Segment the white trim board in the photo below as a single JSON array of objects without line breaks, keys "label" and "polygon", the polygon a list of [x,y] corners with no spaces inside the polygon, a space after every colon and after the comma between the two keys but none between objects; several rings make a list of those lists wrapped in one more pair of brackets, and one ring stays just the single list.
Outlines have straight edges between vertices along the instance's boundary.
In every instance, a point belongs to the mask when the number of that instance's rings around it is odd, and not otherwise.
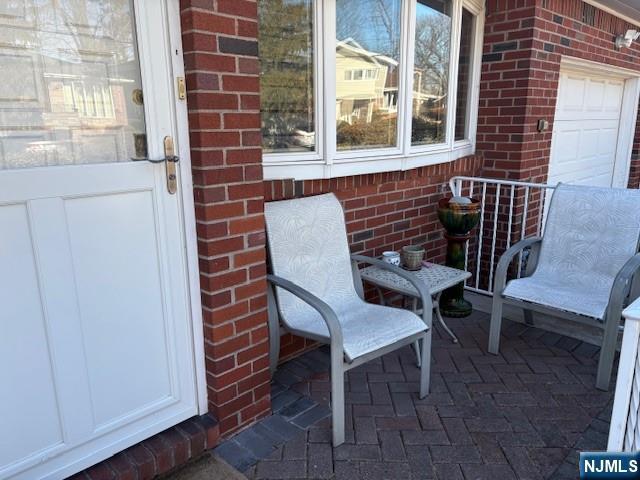
[{"label": "white trim board", "polygon": [[563,55],[560,64],[561,68],[565,68],[582,71],[587,74],[596,74],[611,77],[623,78],[640,77],[640,70],[634,70],[622,67],[592,61],[572,56]]},{"label": "white trim board", "polygon": [[[204,342],[204,331],[201,298],[196,225],[189,137],[188,109],[186,100],[179,100],[174,89],[173,98],[176,111],[174,117],[176,121],[175,129],[178,154],[180,158],[179,167],[181,203],[183,218],[183,230],[185,241],[188,280],[189,302],[190,307],[197,397],[199,414],[202,415],[208,412],[208,404]],[[167,15],[169,36],[172,57],[173,79],[185,76],[182,44],[180,12],[179,2],[168,1]]]}]

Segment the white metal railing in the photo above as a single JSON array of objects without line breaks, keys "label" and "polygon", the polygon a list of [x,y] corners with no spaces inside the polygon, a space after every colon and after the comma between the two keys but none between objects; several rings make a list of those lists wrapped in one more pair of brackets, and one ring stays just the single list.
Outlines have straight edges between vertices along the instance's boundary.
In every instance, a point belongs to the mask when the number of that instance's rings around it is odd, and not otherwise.
[{"label": "white metal railing", "polygon": [[640,331],[640,298],[624,310],[625,325],[619,362],[618,372],[607,451],[637,451],[640,446],[640,427],[639,423],[640,397],[640,357],[639,353]]},{"label": "white metal railing", "polygon": [[[472,268],[472,277],[467,281],[465,288],[474,292],[491,295],[493,291],[493,279],[494,269],[501,253],[518,241],[528,236],[541,234],[544,227],[544,218],[547,206],[555,185],[466,176],[456,176],[451,178],[449,184],[452,194],[459,196],[478,197],[481,207],[480,223],[476,230],[476,236],[466,244],[465,269]],[[518,256],[517,277],[521,275],[522,267],[526,257],[522,253]]]}]

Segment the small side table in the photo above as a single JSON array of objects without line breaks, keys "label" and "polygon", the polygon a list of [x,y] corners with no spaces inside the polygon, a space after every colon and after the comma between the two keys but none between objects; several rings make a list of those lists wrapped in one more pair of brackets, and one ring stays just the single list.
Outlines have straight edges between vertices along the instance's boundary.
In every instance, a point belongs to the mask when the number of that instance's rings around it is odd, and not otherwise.
[{"label": "small side table", "polygon": [[[458,339],[445,322],[440,311],[439,300],[443,291],[471,277],[471,273],[466,271],[427,262],[420,270],[412,272],[428,286],[430,294],[434,297],[433,306],[437,320],[452,339],[453,343],[458,343]],[[370,266],[360,270],[361,278],[376,287],[382,304],[386,303],[382,292],[383,288],[411,298],[413,311],[417,313],[419,296],[417,291],[408,281],[392,272],[374,266]]]}]

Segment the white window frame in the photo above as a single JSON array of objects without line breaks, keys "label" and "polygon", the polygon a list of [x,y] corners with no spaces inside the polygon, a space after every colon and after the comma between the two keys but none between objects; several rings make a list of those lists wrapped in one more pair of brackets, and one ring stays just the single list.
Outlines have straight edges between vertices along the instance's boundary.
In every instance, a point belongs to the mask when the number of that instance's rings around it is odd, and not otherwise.
[{"label": "white window frame", "polygon": [[[287,152],[263,153],[264,180],[291,179],[301,180],[330,178],[388,171],[413,169],[422,166],[448,162],[473,154],[475,150],[484,21],[484,2],[480,0],[452,0],[452,21],[447,112],[446,142],[432,145],[411,146],[411,98],[406,98],[413,90],[414,43],[416,15],[416,0],[402,0],[400,66],[397,127],[397,147],[338,151],[336,141],[336,67],[334,54],[336,45],[336,0],[314,0],[314,31],[313,35],[316,150],[312,152]],[[474,15],[474,20],[471,51],[471,71],[466,113],[466,139],[455,141],[455,125],[458,65],[463,7]]]}]

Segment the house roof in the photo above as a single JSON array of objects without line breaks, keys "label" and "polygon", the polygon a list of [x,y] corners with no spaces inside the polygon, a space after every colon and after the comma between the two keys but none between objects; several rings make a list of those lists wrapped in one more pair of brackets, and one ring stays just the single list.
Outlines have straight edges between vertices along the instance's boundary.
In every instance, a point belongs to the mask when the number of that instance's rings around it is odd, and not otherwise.
[{"label": "house roof", "polygon": [[392,66],[397,66],[399,62],[385,55],[364,49],[357,41],[350,37],[337,43],[337,49],[342,49],[347,50],[357,55],[367,58],[373,63],[377,64],[381,63],[385,63]]}]

